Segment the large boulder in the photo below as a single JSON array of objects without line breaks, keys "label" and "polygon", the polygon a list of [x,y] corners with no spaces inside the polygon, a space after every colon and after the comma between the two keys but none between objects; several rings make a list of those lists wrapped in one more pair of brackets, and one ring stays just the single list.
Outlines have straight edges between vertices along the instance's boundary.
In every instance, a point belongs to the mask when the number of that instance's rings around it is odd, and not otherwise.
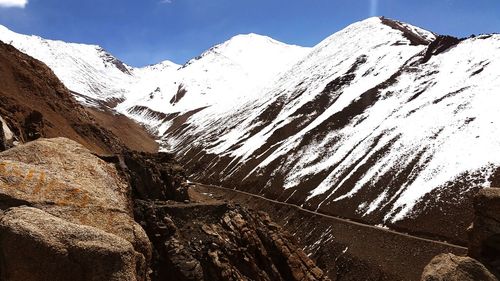
[{"label": "large boulder", "polygon": [[475,219],[474,218],[473,226],[470,231],[469,242],[469,256],[470,256],[482,262],[498,277],[500,276],[500,188],[487,188],[480,191],[474,199]]},{"label": "large boulder", "polygon": [[498,281],[494,275],[488,271],[486,267],[476,260],[469,257],[461,257],[450,254],[441,254],[433,259],[425,268],[422,276],[421,281]]},{"label": "large boulder", "polygon": [[138,273],[144,274],[144,268],[136,268],[142,266],[141,257],[134,249],[131,243],[119,237],[96,228],[72,223],[35,208],[27,207],[17,207],[7,210],[0,218],[0,238],[1,280],[18,281],[64,281],[68,280],[77,281],[129,281],[144,280],[145,276],[138,275]]},{"label": "large boulder", "polygon": [[[0,153],[0,208],[5,209],[22,205],[26,205],[37,208],[74,224],[90,226],[115,235],[131,243],[136,251],[142,256],[142,266],[137,268],[145,268],[151,257],[151,245],[144,230],[133,220],[133,212],[128,183],[120,174],[114,164],[107,163],[76,142],[63,138],[54,139],[40,139],[11,149]],[[142,271],[138,276],[147,275]]]}]

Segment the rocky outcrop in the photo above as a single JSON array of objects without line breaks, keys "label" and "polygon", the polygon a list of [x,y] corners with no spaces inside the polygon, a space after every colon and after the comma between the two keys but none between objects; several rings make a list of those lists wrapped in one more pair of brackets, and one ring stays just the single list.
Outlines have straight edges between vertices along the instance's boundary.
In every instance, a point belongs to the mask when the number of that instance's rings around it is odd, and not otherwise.
[{"label": "rocky outcrop", "polygon": [[164,153],[153,154],[147,153],[126,152],[121,155],[100,158],[116,165],[130,184],[134,201],[134,210],[135,218],[145,230],[153,246],[151,279],[155,281],[172,280],[182,281],[187,280],[199,281],[238,280],[330,280],[298,246],[293,238],[270,220],[269,216],[217,200],[213,200],[192,190],[187,182],[183,169],[170,154]]},{"label": "rocky outcrop", "polygon": [[127,151],[117,159],[121,164],[120,166],[125,174],[127,175],[132,189],[134,193],[134,198],[148,200],[148,199],[159,200],[172,200],[182,202],[189,199],[187,192],[186,179],[183,168],[176,162],[171,154],[165,153],[156,153],[134,152]]},{"label": "rocky outcrop", "polygon": [[452,47],[460,43],[462,40],[455,37],[449,36],[443,36],[441,35],[436,37],[434,41],[430,43],[425,53],[425,54],[421,60],[421,63],[427,63],[432,57],[440,54]]},{"label": "rocky outcrop", "polygon": [[52,215],[39,209],[28,207],[9,208],[0,218],[0,244],[2,264],[0,275],[0,280],[19,281],[64,281],[68,280],[77,281],[128,281],[145,280],[145,276],[137,275],[146,273],[145,268],[136,268],[144,266],[141,256],[137,254],[130,242],[119,237],[96,228],[72,223]]},{"label": "rocky outcrop", "polygon": [[[131,244],[137,255],[138,270],[135,275],[145,277],[147,264],[151,256],[151,248],[150,243],[143,229],[134,221],[129,189],[127,182],[120,174],[114,165],[103,161],[81,145],[68,139],[62,138],[54,139],[40,139],[8,150],[0,154],[0,209],[5,209],[25,205],[39,209],[51,215],[73,224],[92,227],[116,236]],[[5,265],[5,261],[0,261],[0,267]],[[32,263],[31,259],[26,259],[25,263]],[[0,260],[5,256],[0,253]],[[0,268],[0,273],[6,270]]]},{"label": "rocky outcrop", "polygon": [[[203,195],[190,192],[182,169],[169,154],[125,153],[119,156],[97,156],[76,142],[64,138],[40,139],[0,152],[0,208],[5,211],[0,215],[0,276],[5,280],[150,280],[252,280],[330,280],[296,244],[293,238],[270,220],[266,214],[250,211],[241,207],[208,199],[195,203],[188,202],[193,198],[202,199]],[[133,212],[145,231],[132,217]]]},{"label": "rocky outcrop", "polygon": [[155,249],[153,269],[154,273],[152,280],[183,280],[202,281],[229,280],[233,281],[246,280],[330,280],[301,249],[297,247],[294,239],[280,227],[271,221],[267,214],[259,212],[252,212],[242,207],[220,202],[183,204],[175,203],[143,201],[136,201],[136,218],[146,230],[151,239]]},{"label": "rocky outcrop", "polygon": [[473,225],[470,231],[469,251],[469,255],[485,264],[499,279],[500,277],[500,188],[487,188],[480,191],[474,200],[475,217]]},{"label": "rocky outcrop", "polygon": [[421,281],[498,281],[488,270],[486,267],[476,260],[469,257],[461,257],[450,254],[443,254],[434,258],[424,270]]},{"label": "rocky outcrop", "polygon": [[479,281],[498,281],[500,278],[500,189],[496,188],[485,188],[478,193],[474,199],[474,206],[475,216],[473,224],[469,229],[469,244],[468,253],[469,257],[459,257],[452,254],[443,254],[435,257],[425,269],[422,276],[422,281],[466,281],[470,280]]},{"label": "rocky outcrop", "polygon": [[0,151],[3,151],[14,146],[17,142],[13,133],[10,129],[9,126],[5,120],[0,116]]}]

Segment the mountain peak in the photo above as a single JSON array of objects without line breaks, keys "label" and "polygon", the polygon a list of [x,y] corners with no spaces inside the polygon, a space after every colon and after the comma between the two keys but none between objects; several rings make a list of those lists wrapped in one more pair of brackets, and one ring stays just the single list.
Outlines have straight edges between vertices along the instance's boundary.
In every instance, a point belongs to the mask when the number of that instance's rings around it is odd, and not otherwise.
[{"label": "mountain peak", "polygon": [[160,70],[159,71],[167,69],[176,69],[180,67],[181,66],[169,60],[165,60],[158,63],[145,66],[143,69]]},{"label": "mountain peak", "polygon": [[428,45],[436,38],[436,34],[415,26],[402,22],[396,20],[390,19],[383,17],[378,18],[381,22],[381,23],[403,33],[403,36],[407,38],[411,43],[413,45]]},{"label": "mountain peak", "polygon": [[211,48],[205,52],[200,56],[203,56],[209,53],[219,53],[225,55],[229,53],[240,53],[246,50],[255,49],[265,49],[271,47],[282,47],[286,48],[289,47],[304,48],[299,46],[293,45],[289,45],[274,39],[268,36],[261,35],[254,33],[249,33],[247,34],[242,34],[236,35],[232,37],[228,40],[222,43],[216,45]]},{"label": "mountain peak", "polygon": [[242,34],[236,35],[220,45],[226,45],[242,43],[250,43],[273,44],[288,45],[284,43],[276,40],[268,36],[258,34],[254,33],[249,33],[247,34]]},{"label": "mountain peak", "polygon": [[244,65],[253,65],[252,61],[262,61],[263,58],[273,60],[273,58],[280,57],[279,54],[284,52],[287,53],[305,53],[310,49],[308,48],[295,45],[290,45],[276,40],[270,37],[253,33],[235,35],[225,42],[216,45],[204,52],[199,56],[191,60],[182,67],[186,67],[197,61],[204,59],[212,61],[213,60],[228,60],[235,64]]},{"label": "mountain peak", "polygon": [[316,50],[324,48],[332,45],[341,44],[345,44],[348,42],[354,43],[359,47],[363,45],[375,47],[381,44],[386,44],[407,45],[418,46],[429,45],[437,36],[433,33],[412,25],[383,17],[371,17],[364,20],[349,25],[340,31],[333,34],[315,47]]}]

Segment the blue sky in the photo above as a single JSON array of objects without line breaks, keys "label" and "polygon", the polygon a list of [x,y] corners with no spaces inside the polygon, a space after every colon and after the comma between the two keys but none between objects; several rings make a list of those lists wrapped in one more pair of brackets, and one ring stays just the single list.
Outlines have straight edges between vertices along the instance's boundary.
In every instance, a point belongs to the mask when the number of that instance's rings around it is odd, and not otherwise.
[{"label": "blue sky", "polygon": [[74,42],[98,44],[130,65],[139,66],[155,63],[167,59],[181,64],[215,44],[222,42],[237,34],[252,32],[270,36],[285,43],[312,46],[351,23],[374,15],[381,15],[411,23],[441,34],[449,34],[462,37],[472,34],[500,32],[500,0],[251,0],[72,0],[29,0],[26,5],[26,0],[0,0],[0,23],[19,33],[34,34],[47,38]]}]

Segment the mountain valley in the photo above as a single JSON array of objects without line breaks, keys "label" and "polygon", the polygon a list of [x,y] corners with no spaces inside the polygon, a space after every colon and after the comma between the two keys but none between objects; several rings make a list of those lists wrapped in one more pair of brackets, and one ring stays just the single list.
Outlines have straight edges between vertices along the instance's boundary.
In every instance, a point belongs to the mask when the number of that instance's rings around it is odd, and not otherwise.
[{"label": "mountain valley", "polygon": [[[500,34],[489,34],[460,38],[444,36],[395,20],[377,16],[348,26],[313,47],[289,45],[258,34],[237,35],[181,65],[168,61],[140,68],[129,66],[98,46],[63,42],[19,34],[0,26],[0,129],[0,169],[14,161],[29,170],[0,178],[1,207],[0,230],[9,232],[9,240],[21,235],[29,249],[28,228],[17,231],[14,220],[26,221],[26,225],[37,225],[30,217],[39,217],[51,224],[62,218],[75,237],[87,241],[80,228],[92,227],[93,236],[122,243],[128,260],[106,280],[123,280],[124,271],[133,272],[135,280],[420,280],[463,280],[467,279],[431,279],[442,273],[432,266],[439,265],[458,277],[455,263],[484,279],[498,278],[500,249],[497,211],[500,201],[500,157],[493,152],[500,149],[497,97],[500,81]],[[57,177],[58,189],[66,182],[87,196],[103,213],[85,211],[86,219],[76,214],[80,201],[61,201],[57,194],[31,195],[12,193],[13,186],[31,187],[31,169]],[[83,182],[78,181],[78,167],[67,168],[27,156],[31,144],[49,162],[58,146],[70,152],[57,156],[62,162],[84,158]],[[116,180],[102,196],[84,187],[96,174],[104,183],[109,176]],[[0,266],[0,280],[45,280],[15,274],[15,265]],[[100,217],[118,212],[120,225],[110,229],[98,222]],[[67,250],[87,251],[68,242]],[[59,178],[56,174],[63,170],[72,176]],[[52,241],[44,241],[43,247],[51,248]],[[67,208],[72,215],[61,215]],[[90,163],[101,167],[94,171]],[[103,232],[119,236],[109,238]],[[118,204],[114,210],[109,202]]]}]

